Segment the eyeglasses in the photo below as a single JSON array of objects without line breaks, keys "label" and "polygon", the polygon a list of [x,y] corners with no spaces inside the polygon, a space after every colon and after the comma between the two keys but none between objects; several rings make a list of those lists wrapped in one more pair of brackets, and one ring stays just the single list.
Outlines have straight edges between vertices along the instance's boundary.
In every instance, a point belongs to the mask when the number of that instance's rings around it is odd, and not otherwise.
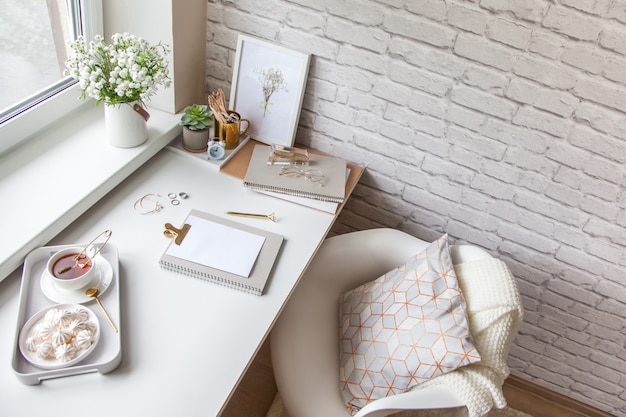
[{"label": "eyeglasses", "polygon": [[281,167],[279,175],[289,177],[303,177],[307,181],[315,183],[322,187],[324,186],[325,177],[321,170],[316,169],[312,169],[304,170],[292,165]]}]

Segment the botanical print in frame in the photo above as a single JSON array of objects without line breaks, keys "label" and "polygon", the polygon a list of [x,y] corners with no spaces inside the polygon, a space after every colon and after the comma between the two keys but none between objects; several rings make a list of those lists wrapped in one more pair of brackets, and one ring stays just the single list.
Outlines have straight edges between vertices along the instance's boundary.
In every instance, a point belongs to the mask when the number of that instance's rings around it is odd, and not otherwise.
[{"label": "botanical print in frame", "polygon": [[249,135],[254,139],[267,144],[278,144],[286,146],[293,146],[300,114],[309,67],[310,55],[291,50],[287,48],[247,36],[239,35],[235,60],[229,107],[239,113],[241,117],[250,120]]}]

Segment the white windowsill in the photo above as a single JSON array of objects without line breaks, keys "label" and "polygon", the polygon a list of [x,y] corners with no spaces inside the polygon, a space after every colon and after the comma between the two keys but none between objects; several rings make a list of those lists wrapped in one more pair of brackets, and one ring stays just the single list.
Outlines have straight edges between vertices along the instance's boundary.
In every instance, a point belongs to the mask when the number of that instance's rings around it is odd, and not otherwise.
[{"label": "white windowsill", "polygon": [[0,282],[21,265],[25,256],[36,247],[44,245],[81,215],[99,200],[180,134],[182,128],[178,124],[181,116],[149,108],[148,140],[138,147],[127,149],[115,148],[108,144],[104,135],[104,106],[85,106],[72,115],[71,122],[67,119],[33,138],[27,143],[0,157],[0,216],[3,236],[0,240]]}]

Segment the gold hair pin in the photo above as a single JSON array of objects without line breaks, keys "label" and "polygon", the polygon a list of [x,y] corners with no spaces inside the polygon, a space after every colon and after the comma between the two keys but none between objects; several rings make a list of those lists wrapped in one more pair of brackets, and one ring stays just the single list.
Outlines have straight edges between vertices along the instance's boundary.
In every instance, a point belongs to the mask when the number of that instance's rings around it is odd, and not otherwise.
[{"label": "gold hair pin", "polygon": [[271,220],[272,222],[276,222],[276,218],[275,213],[267,214],[268,215],[263,214],[245,213],[240,212],[226,211],[225,214],[233,216],[245,217]]}]

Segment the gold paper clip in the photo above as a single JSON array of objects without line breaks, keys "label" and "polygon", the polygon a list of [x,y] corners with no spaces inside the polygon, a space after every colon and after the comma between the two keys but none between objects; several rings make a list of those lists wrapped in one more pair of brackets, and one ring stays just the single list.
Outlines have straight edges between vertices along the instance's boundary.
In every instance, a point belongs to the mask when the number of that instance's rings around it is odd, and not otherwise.
[{"label": "gold paper clip", "polygon": [[174,238],[174,242],[176,245],[180,245],[186,236],[191,227],[192,226],[188,224],[184,224],[180,230],[169,223],[165,223],[165,229],[163,232],[164,235],[169,238]]}]

